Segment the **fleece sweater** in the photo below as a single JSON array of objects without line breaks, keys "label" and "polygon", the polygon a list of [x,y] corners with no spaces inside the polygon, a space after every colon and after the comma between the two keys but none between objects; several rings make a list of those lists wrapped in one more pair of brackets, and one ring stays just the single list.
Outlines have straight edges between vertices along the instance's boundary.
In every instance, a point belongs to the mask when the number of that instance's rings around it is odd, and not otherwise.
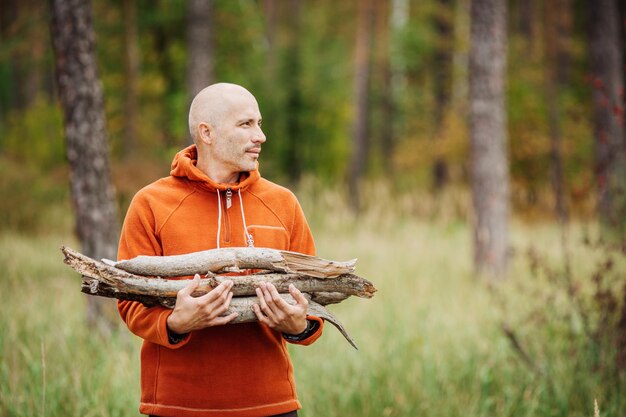
[{"label": "fleece sweater", "polygon": [[[118,305],[120,315],[132,332],[143,339],[141,354],[141,392],[140,413],[163,416],[196,417],[243,417],[266,416],[288,412],[302,407],[297,398],[292,365],[285,341],[281,334],[260,323],[232,324],[212,327],[189,333],[183,341],[173,345],[168,340],[166,321],[172,310],[161,307],[147,307],[138,302],[120,301]],[[219,247],[245,247],[247,234],[253,238],[254,246],[287,250],[314,255],[315,249],[311,233],[298,201],[290,191],[262,178],[257,170],[242,174],[238,184],[217,184],[196,167],[197,151],[193,145],[178,153],[174,159],[170,175],[151,184],[139,191],[132,200],[122,228],[118,259],[128,259],[141,255],[175,255],[216,248],[219,238]],[[297,344],[309,345],[320,337],[324,321],[309,315],[321,325],[312,336]]]}]

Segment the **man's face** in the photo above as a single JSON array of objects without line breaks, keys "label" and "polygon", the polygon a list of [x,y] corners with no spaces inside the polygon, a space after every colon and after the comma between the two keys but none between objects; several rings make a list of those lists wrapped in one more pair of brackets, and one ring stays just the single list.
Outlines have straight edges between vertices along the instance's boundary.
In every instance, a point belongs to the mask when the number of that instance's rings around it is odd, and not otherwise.
[{"label": "man's face", "polygon": [[243,95],[235,98],[221,122],[215,128],[214,132],[213,161],[233,173],[255,170],[261,149],[261,145],[267,140],[261,129],[261,115],[256,100],[251,96]]}]

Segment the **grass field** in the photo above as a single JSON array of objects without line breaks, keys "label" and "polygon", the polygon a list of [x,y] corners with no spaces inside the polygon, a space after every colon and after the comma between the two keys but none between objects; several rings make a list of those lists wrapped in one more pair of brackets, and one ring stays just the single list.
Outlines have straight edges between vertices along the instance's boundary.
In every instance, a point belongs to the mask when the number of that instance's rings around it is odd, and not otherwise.
[{"label": "grass field", "polygon": [[[562,258],[558,229],[552,225],[514,223],[512,230],[513,255],[511,273],[507,282],[492,289],[472,276],[470,230],[463,221],[380,220],[380,212],[355,221],[339,216],[325,222],[313,213],[311,217],[320,256],[341,260],[359,257],[357,273],[373,281],[380,290],[372,300],[350,299],[330,308],[343,322],[360,347],[358,352],[348,345],[330,324],[323,337],[311,347],[291,347],[304,417],[365,416],[594,416],[594,399],[598,401],[601,416],[626,416],[626,387],[613,366],[611,343],[591,342],[580,328],[581,319],[559,285],[531,272],[525,249],[533,246],[557,271]],[[0,416],[137,416],[139,389],[139,340],[123,329],[109,337],[100,337],[85,326],[85,298],[80,292],[80,278],[62,263],[59,245],[74,243],[70,235],[55,233],[33,237],[8,232],[0,235]],[[582,281],[581,295],[585,292],[585,278],[592,273],[599,258],[581,243],[580,227],[575,227],[569,240],[574,277]],[[501,329],[503,321],[512,327],[523,351],[530,357],[527,364]],[[613,269],[622,277],[626,270],[623,259],[616,259]],[[603,318],[590,317],[595,324]]]}]

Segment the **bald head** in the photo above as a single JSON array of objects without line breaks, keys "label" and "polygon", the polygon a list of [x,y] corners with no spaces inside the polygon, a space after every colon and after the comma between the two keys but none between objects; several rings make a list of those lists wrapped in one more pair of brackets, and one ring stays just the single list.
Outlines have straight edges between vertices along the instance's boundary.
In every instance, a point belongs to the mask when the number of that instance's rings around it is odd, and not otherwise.
[{"label": "bald head", "polygon": [[235,106],[243,100],[256,100],[248,90],[241,86],[229,83],[218,83],[209,86],[200,91],[193,100],[190,107],[189,116],[189,126],[191,137],[197,144],[198,128],[199,123],[207,123],[217,129],[223,120]]}]

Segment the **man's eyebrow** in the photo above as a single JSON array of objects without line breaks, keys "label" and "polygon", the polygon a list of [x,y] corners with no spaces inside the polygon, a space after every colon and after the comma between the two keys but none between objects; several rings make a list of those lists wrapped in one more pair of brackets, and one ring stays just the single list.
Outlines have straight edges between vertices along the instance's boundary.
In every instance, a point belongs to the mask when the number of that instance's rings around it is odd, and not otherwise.
[{"label": "man's eyebrow", "polygon": [[[237,123],[238,124],[249,122],[255,122],[256,119],[252,117],[247,117],[249,118],[243,118],[238,120]],[[260,118],[259,117],[258,122],[261,122],[262,120],[262,118]]]}]

